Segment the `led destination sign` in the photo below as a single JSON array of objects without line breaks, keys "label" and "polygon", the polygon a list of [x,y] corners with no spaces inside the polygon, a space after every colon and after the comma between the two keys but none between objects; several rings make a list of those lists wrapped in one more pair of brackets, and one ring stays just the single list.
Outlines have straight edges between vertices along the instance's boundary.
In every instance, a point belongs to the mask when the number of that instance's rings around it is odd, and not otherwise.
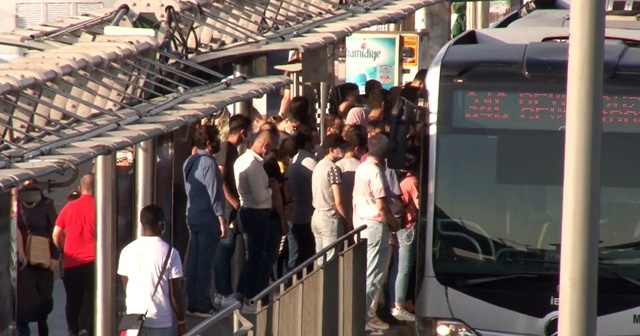
[{"label": "led destination sign", "polygon": [[[550,93],[510,91],[459,90],[454,92],[453,113],[453,126],[463,128],[486,128],[509,129],[547,130],[563,130],[566,120],[566,93]],[[622,95],[604,95],[603,100],[603,109],[602,113],[603,131],[614,132],[640,132],[640,96]]]}]

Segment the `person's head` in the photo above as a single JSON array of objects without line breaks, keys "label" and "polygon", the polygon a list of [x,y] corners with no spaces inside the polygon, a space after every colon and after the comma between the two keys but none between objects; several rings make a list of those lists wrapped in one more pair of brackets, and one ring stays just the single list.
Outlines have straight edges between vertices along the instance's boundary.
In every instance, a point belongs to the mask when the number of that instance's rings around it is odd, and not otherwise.
[{"label": "person's head", "polygon": [[368,136],[369,138],[375,135],[386,132],[385,131],[385,125],[383,121],[379,119],[373,119],[369,121],[367,125],[367,130]]},{"label": "person's head", "polygon": [[413,81],[412,80],[411,86],[418,88],[423,88],[427,73],[427,69],[420,69],[416,74]]},{"label": "person's head", "polygon": [[79,192],[83,195],[93,195],[94,193],[94,185],[95,179],[94,174],[85,174],[81,179],[79,188]]},{"label": "person's head", "polygon": [[283,140],[278,149],[278,152],[276,157],[277,161],[284,163],[286,165],[288,165],[293,157],[297,154],[297,149],[296,144],[294,138],[287,138]]},{"label": "person's head", "polygon": [[276,123],[269,121],[264,123],[259,127],[258,133],[265,131],[269,132],[272,136],[276,138],[276,141],[279,141],[280,134]]},{"label": "person's head", "polygon": [[279,124],[280,130],[284,132],[289,134],[293,134],[297,128],[303,125],[309,124],[309,102],[306,97],[299,96],[292,99],[289,104],[289,108],[285,114],[283,122]]},{"label": "person's head", "polygon": [[373,80],[368,80],[365,84],[365,97],[369,97],[371,93],[375,91],[382,90],[383,88],[381,82],[371,79]]},{"label": "person's head", "polygon": [[402,91],[402,86],[394,86],[389,90],[387,100],[390,104],[390,108],[393,108],[397,103]]},{"label": "person's head", "polygon": [[204,150],[211,154],[215,154],[219,152],[220,148],[220,139],[219,137],[220,133],[218,129],[214,126],[210,125],[201,125],[196,128],[194,136],[194,143],[195,147],[199,150]]},{"label": "person's head", "polygon": [[420,159],[420,146],[411,146],[406,149],[405,159],[404,170],[416,177],[419,171]]},{"label": "person's head", "polygon": [[381,88],[380,90],[376,90],[371,92],[368,97],[368,102],[369,108],[373,111],[382,111],[384,108],[384,93]]},{"label": "person's head", "polygon": [[387,158],[388,152],[388,139],[385,135],[381,134],[377,134],[372,136],[368,139],[368,151],[369,155],[375,158],[379,161],[383,161]]},{"label": "person's head", "polygon": [[365,110],[361,107],[355,107],[350,110],[346,118],[345,123],[347,125],[363,125],[367,124],[367,119]]},{"label": "person's head", "polygon": [[366,153],[367,139],[367,132],[366,127],[359,125],[354,125],[349,128],[344,134],[345,143],[345,147],[346,152],[358,158]]},{"label": "person's head", "polygon": [[341,134],[344,126],[344,121],[341,116],[331,115],[327,115],[325,116],[326,120],[326,133],[327,135],[332,134]]},{"label": "person's head", "polygon": [[345,141],[343,137],[339,134],[332,134],[326,136],[323,142],[322,147],[325,153],[327,158],[332,161],[335,162],[343,158],[345,154],[344,145],[345,147]]},{"label": "person's head", "polygon": [[313,150],[314,144],[314,136],[313,132],[310,127],[301,127],[295,132],[294,137],[295,144],[296,148],[296,151],[305,150],[309,151]]},{"label": "person's head", "polygon": [[346,97],[351,96],[349,95],[354,95],[357,97],[359,96],[359,92],[360,90],[358,85],[354,83],[345,83],[339,87],[340,91],[341,97],[344,97],[343,100],[344,101]]},{"label": "person's head", "polygon": [[277,147],[278,139],[276,135],[269,131],[263,130],[258,133],[254,142],[251,148],[252,151],[263,158],[267,156],[270,152],[274,151]]},{"label": "person's head", "polygon": [[250,118],[246,116],[237,114],[230,117],[229,120],[229,142],[230,142],[237,146],[238,144],[242,143],[249,133],[250,132],[251,124],[252,123]]},{"label": "person's head", "polygon": [[143,235],[148,236],[160,236],[164,232],[165,226],[164,222],[165,218],[163,209],[157,205],[152,204],[144,207],[140,212],[140,223],[143,229]]}]

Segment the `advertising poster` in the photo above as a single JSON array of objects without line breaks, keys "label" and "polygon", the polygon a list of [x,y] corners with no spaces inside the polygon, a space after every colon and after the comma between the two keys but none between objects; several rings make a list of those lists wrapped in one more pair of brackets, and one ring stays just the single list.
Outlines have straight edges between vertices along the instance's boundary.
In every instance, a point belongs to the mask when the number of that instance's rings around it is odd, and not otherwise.
[{"label": "advertising poster", "polygon": [[417,35],[401,35],[402,54],[403,66],[406,67],[418,67],[419,53],[419,43],[420,37]]},{"label": "advertising poster", "polygon": [[400,60],[400,41],[398,35],[360,34],[354,34],[346,38],[346,81],[357,84],[360,88],[361,94],[364,94],[365,83],[369,80],[374,79],[380,81],[384,89],[389,89],[399,84]]}]

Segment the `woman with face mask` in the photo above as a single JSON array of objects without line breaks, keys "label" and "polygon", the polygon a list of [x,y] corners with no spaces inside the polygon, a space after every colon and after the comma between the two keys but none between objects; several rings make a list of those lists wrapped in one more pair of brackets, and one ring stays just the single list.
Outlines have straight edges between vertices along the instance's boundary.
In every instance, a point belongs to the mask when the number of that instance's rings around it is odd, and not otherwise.
[{"label": "woman with face mask", "polygon": [[[17,279],[17,330],[19,336],[30,336],[29,323],[37,322],[39,336],[48,336],[48,328],[47,319],[53,308],[53,294],[54,272],[58,267],[60,254],[50,238],[53,231],[57,215],[53,201],[49,198],[45,197],[40,189],[32,185],[30,181],[23,189],[18,192],[17,221],[21,249]],[[35,243],[36,239],[40,243]]]}]

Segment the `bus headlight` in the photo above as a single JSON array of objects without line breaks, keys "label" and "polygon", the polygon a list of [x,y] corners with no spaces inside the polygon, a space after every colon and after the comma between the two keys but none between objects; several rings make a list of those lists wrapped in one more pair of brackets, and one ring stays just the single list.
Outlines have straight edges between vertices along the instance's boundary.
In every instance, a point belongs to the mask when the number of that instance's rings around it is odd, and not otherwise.
[{"label": "bus headlight", "polygon": [[441,336],[479,336],[465,324],[463,322],[451,320],[437,320],[436,323],[436,335]]}]

